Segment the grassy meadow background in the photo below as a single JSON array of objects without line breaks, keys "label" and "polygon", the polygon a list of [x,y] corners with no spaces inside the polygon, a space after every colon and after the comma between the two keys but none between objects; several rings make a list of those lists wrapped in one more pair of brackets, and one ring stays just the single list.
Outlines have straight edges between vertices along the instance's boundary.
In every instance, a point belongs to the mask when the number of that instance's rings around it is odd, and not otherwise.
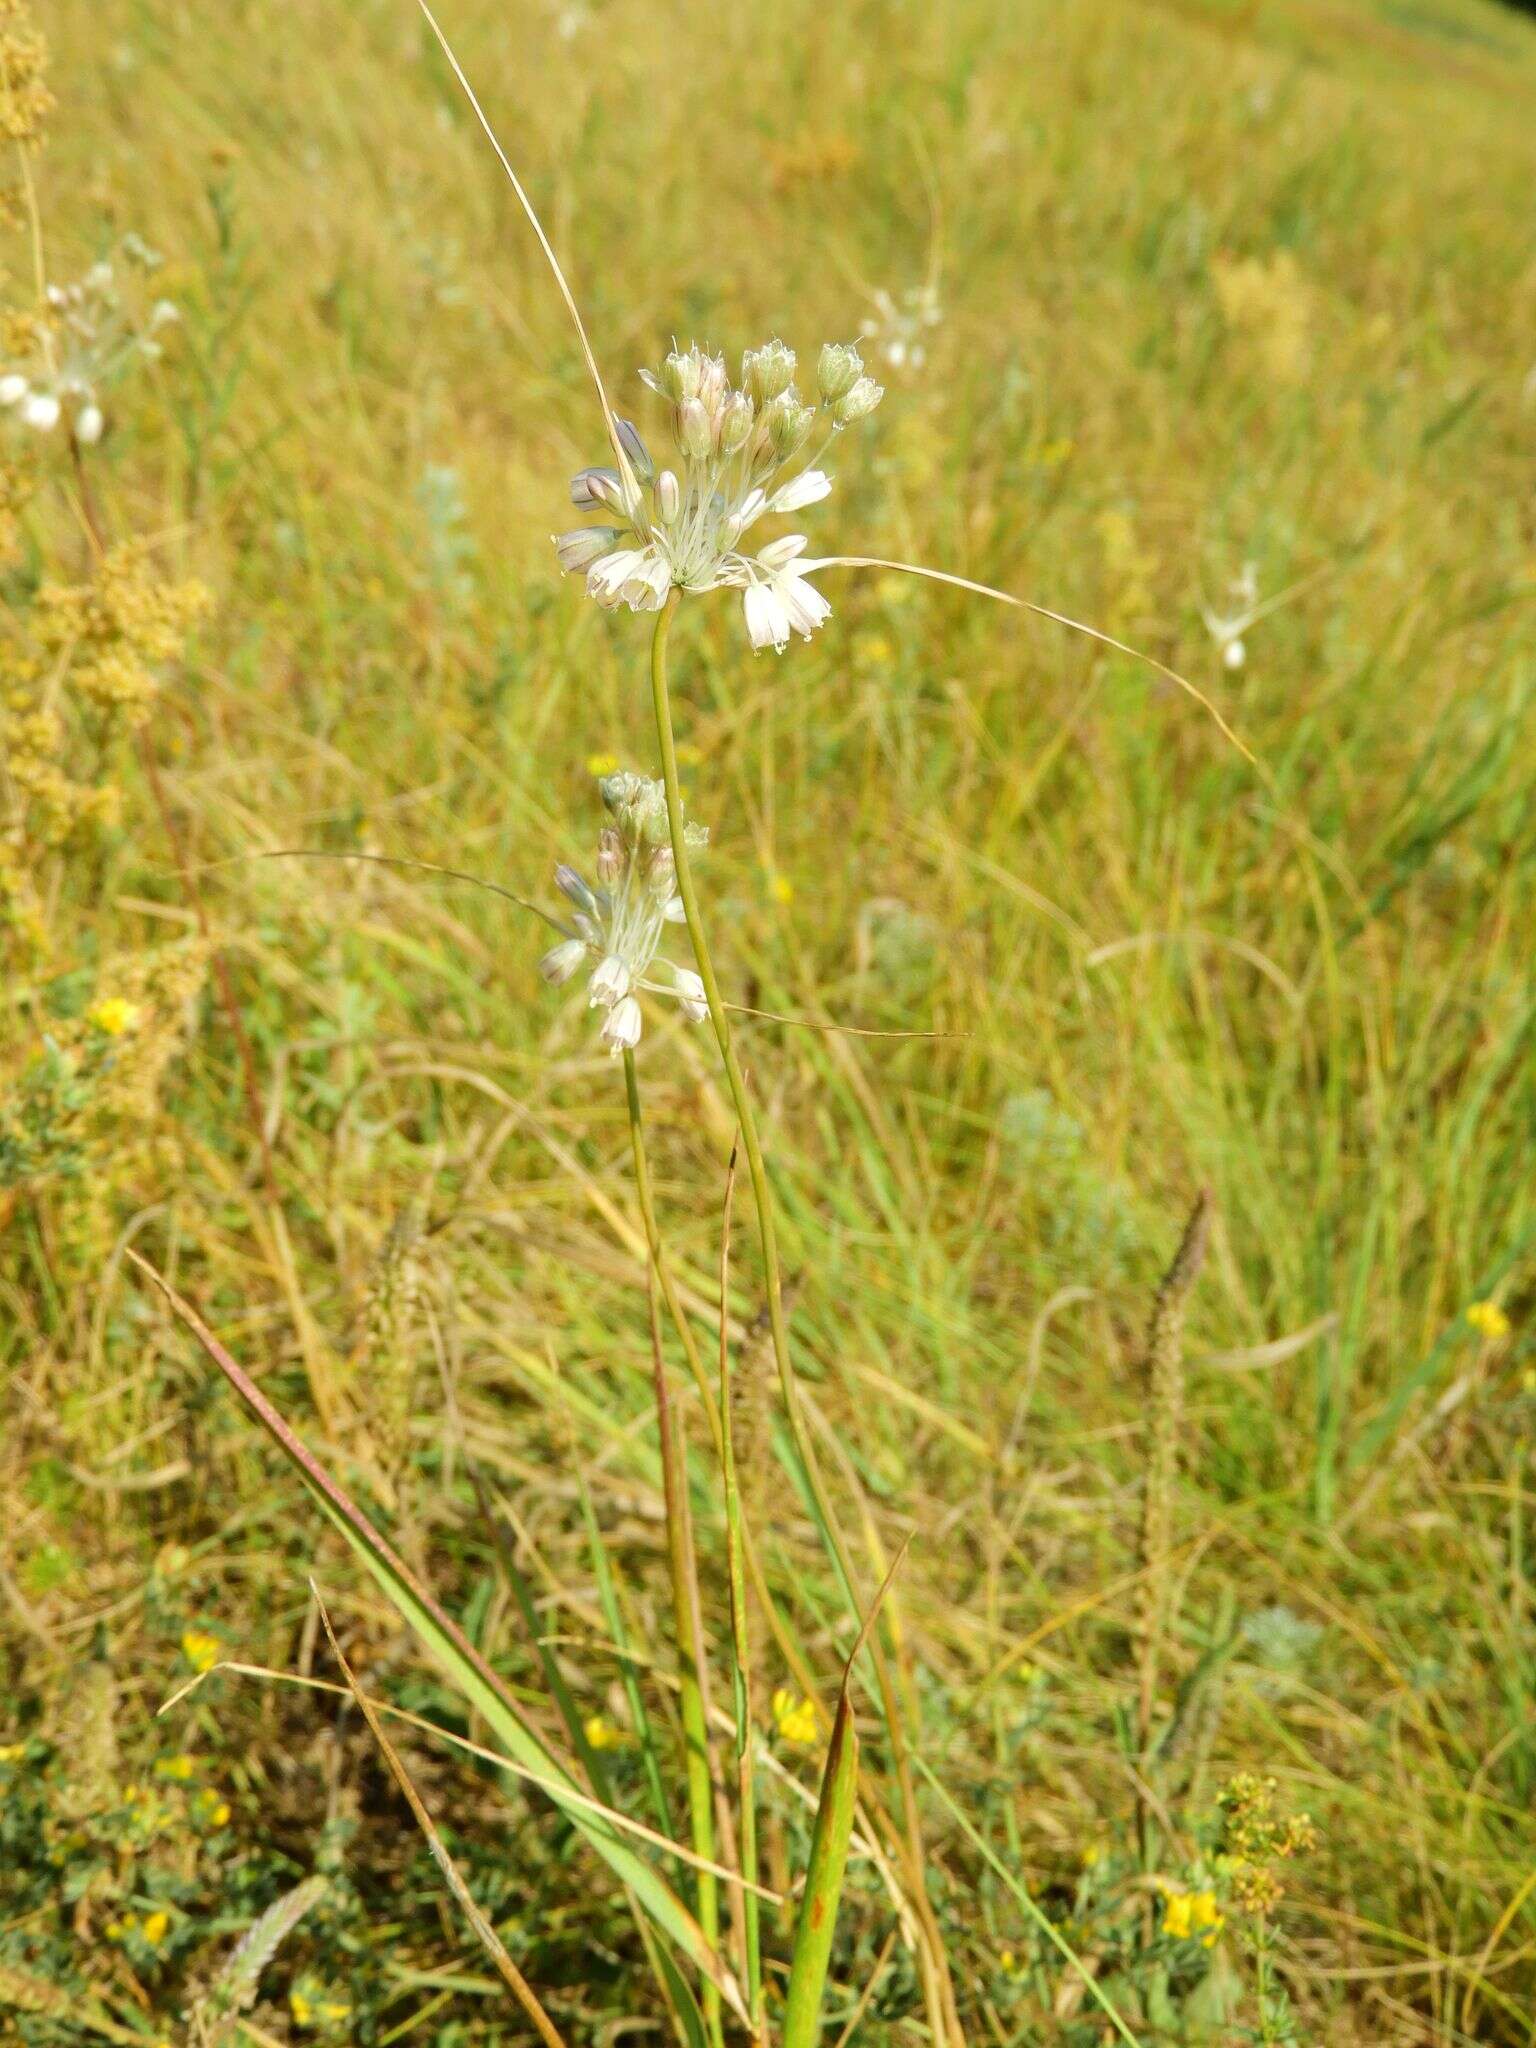
[{"label": "grassy meadow background", "polygon": [[[841,440],[811,549],[897,555],[1024,593],[1151,651],[1214,697],[1259,766],[1158,675],[1054,626],[906,579],[828,571],[835,618],[811,645],[753,658],[728,598],[684,604],[673,681],[691,812],[713,828],[700,879],[726,989],[758,1009],[930,1038],[864,1037],[743,1019],[792,1275],[794,1348],[823,1461],[871,1585],[912,1533],[888,1617],[912,1749],[1092,1970],[1131,1837],[1146,1315],[1199,1188],[1214,1197],[1212,1248],[1192,1300],[1163,1706],[1215,1651],[1187,1813],[1239,1769],[1269,1774],[1321,1837],[1286,1873],[1278,1965],[1309,2043],[1536,2041],[1536,1468],[1535,912],[1536,908],[1536,26],[1475,0],[704,5],[700,0],[444,0],[443,21],[566,261],[620,409],[647,418],[635,371],[679,341],[817,347],[931,277],[943,315],[869,424]],[[161,360],[123,379],[88,465],[98,522],[211,596],[136,745],[81,746],[70,772],[120,788],[121,812],[38,870],[48,947],[5,965],[0,1085],[14,1112],[45,1033],[122,993],[158,1049],[134,1100],[78,1104],[79,1172],[18,1172],[0,1200],[0,2042],[176,2041],[195,1985],[261,1909],[318,1868],[331,1891],[270,1967],[248,2037],[465,2047],[526,2037],[453,1913],[362,1725],[328,1696],[221,1674],[158,1721],[155,1709],[213,1655],[331,1678],[310,1571],[372,1691],[460,1727],[465,1716],[125,1255],[137,1249],[180,1287],[531,1701],[537,1678],[504,1563],[515,1555],[583,1713],[602,1717],[625,1798],[645,1806],[624,1667],[664,1721],[671,1659],[644,1272],[621,1083],[579,998],[539,983],[540,925],[495,895],[405,868],[247,857],[281,847],[386,853],[460,868],[550,905],[554,861],[589,862],[604,764],[656,772],[641,621],[600,613],[552,560],[570,473],[602,455],[601,425],[565,313],[516,204],[410,0],[47,0],[55,111],[36,171],[49,276],[74,277],[128,229],[158,248],[182,319]],[[481,1900],[574,2044],[666,2025],[617,1890],[547,1805],[410,1733],[411,1765]],[[939,1797],[922,1791],[928,1886],[967,2039],[1004,2044],[1108,2039],[1094,2006]],[[706,1031],[658,1014],[639,1051],[659,1201],[673,1262],[708,1328],[732,1119]],[[857,1864],[834,1958],[829,2041],[931,2038],[890,1901]],[[804,1505],[769,1461],[763,1420],[748,1480],[768,1574],[830,1703],[849,1633]],[[6,428],[38,473],[4,585],[15,637],[41,584],[82,579],[91,550],[68,457]],[[801,1863],[816,1751],[777,1727],[768,1700],[797,1681],[767,1644],[760,1669],[772,1881]],[[1229,670],[1201,618],[1251,561],[1268,610]],[[719,1503],[700,1455],[694,1489],[710,1636],[724,1640]],[[762,1278],[738,1202],[732,1318],[750,1384]],[[1213,2034],[1148,2013],[1137,2039],[1243,2041],[1247,2007]],[[1247,1981],[1237,1916],[1195,1966]],[[7,306],[34,289],[25,229],[8,234]],[[131,1790],[153,1821],[87,1825]]]}]

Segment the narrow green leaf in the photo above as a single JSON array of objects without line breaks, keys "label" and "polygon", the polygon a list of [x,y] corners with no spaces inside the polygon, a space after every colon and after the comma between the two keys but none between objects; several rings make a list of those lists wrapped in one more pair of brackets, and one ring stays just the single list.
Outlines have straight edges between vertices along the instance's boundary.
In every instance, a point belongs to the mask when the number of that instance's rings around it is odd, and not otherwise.
[{"label": "narrow green leaf", "polygon": [[782,2034],[783,2048],[814,2048],[821,2031],[821,2008],[857,1799],[858,1741],[846,1684],[839,1698],[814,1827],[806,1883],[796,1928]]},{"label": "narrow green leaf", "polygon": [[294,1465],[324,1516],[342,1535],[440,1667],[483,1718],[514,1761],[542,1777],[549,1792],[654,1922],[744,2020],[746,2015],[740,1989],[706,1939],[697,1921],[656,1871],[640,1859],[609,1822],[580,1804],[560,1802],[562,1787],[579,1793],[575,1778],[523,1716],[502,1680],[287,1424],[248,1375],[190,1307],[151,1265],[130,1248],[129,1257],[153,1281],[179,1319],[189,1328],[247,1408]]}]

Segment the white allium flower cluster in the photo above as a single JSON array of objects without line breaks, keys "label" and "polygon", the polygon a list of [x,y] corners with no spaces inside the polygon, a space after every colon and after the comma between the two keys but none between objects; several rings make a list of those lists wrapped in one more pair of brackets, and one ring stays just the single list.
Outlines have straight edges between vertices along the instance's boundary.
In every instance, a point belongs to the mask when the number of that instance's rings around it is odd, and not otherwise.
[{"label": "white allium flower cluster", "polygon": [[47,286],[44,311],[34,324],[34,342],[27,359],[7,365],[0,375],[0,407],[11,410],[23,424],[46,434],[64,422],[82,445],[98,442],[104,429],[103,392],[133,359],[154,359],[162,353],[157,334],[180,317],[170,300],[158,299],[141,319],[134,316],[131,292],[124,288],[123,270],[146,274],[159,267],[161,258],[135,235],[128,235],[119,247],[119,262],[98,261],[77,283]]},{"label": "white allium flower cluster", "polygon": [[[598,786],[610,819],[599,835],[594,889],[569,865],[556,867],[556,884],[575,907],[571,923],[558,925],[568,936],[543,956],[539,968],[546,981],[559,986],[587,968],[589,1005],[604,1012],[601,1035],[614,1057],[639,1042],[643,1019],[636,992],[641,989],[674,997],[696,1021],[708,1015],[703,982],[695,971],[658,957],[666,926],[684,923],[683,903],[676,890],[676,864],[671,846],[664,783],[627,772],[602,777]],[[703,847],[709,835],[704,827],[685,825],[688,847]]]},{"label": "white allium flower cluster", "polygon": [[935,284],[926,283],[895,294],[881,287],[870,294],[875,316],[860,333],[887,368],[896,372],[921,370],[927,360],[927,334],[941,323],[942,313]]},{"label": "white allium flower cluster", "polygon": [[[697,593],[728,586],[742,590],[745,623],[754,649],[786,647],[792,631],[808,638],[830,615],[830,605],[808,578],[815,565],[801,560],[807,538],[792,533],[749,552],[742,541],[759,518],[795,512],[828,496],[833,482],[816,464],[835,435],[873,411],[884,395],[851,345],[826,344],[817,367],[818,405],[803,403],[795,386],[796,355],[776,339],[743,355],[740,388],[732,388],[724,361],[695,347],[670,353],[658,371],[641,377],[668,405],[675,455],[671,465],[658,468],[631,422],[616,422],[631,476],[605,466],[584,470],[571,482],[572,501],[582,511],[608,511],[617,523],[582,528],[554,537],[562,569],[585,572],[587,592],[607,609],[659,610],[673,588]],[[824,435],[812,456],[805,453],[819,423]]]}]

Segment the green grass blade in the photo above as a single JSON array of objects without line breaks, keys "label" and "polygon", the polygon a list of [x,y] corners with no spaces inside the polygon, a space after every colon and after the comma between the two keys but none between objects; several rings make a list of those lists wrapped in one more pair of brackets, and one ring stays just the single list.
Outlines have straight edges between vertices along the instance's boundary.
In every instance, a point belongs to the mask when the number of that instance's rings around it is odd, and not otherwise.
[{"label": "green grass blade", "polygon": [[[436,1662],[485,1721],[514,1761],[539,1775],[556,1804],[563,1788],[579,1791],[573,1775],[526,1721],[500,1678],[347,1495],[328,1474],[212,1332],[154,1268],[130,1249],[129,1255],[158,1288],[251,1413],[292,1462],[325,1518],[339,1531]],[[573,1802],[562,1808],[622,1883],[630,1888],[646,1915],[707,1980],[715,1984],[737,2015],[746,2018],[743,2000],[733,1978],[708,1943],[697,1921],[657,1872],[644,1862],[604,1818]]]},{"label": "green grass blade", "polygon": [[782,2032],[782,2048],[813,2048],[820,2036],[821,2008],[857,1799],[858,1741],[846,1684],[839,1698],[814,1827],[806,1883],[796,1928]]}]

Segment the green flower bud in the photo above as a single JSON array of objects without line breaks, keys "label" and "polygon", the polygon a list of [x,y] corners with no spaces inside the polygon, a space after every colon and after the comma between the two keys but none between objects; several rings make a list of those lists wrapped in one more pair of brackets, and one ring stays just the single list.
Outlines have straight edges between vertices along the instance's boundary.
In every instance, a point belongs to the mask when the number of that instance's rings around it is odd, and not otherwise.
[{"label": "green flower bud", "polygon": [[814,419],[814,409],[801,404],[790,389],[774,399],[764,411],[764,421],[767,427],[770,447],[776,459],[781,462],[789,460],[803,443]]},{"label": "green flower bud", "polygon": [[657,382],[664,393],[679,405],[698,395],[700,377],[699,360],[695,351],[682,352],[672,351],[667,357],[658,375]]},{"label": "green flower bud", "polygon": [[847,396],[862,375],[864,366],[858,350],[851,345],[823,344],[818,365],[818,389],[823,402],[831,404]]},{"label": "green flower bud", "polygon": [[834,425],[839,428],[848,426],[872,413],[884,396],[883,388],[866,376],[860,376],[848,391],[832,408]]},{"label": "green flower bud", "polygon": [[711,419],[702,402],[697,398],[689,398],[679,407],[677,423],[677,440],[685,455],[694,460],[704,460],[712,450],[713,437]]},{"label": "green flower bud", "polygon": [[742,378],[743,387],[755,404],[761,407],[788,391],[795,375],[797,360],[794,352],[776,339],[767,342],[758,349],[746,352],[743,357]]},{"label": "green flower bud", "polygon": [[734,393],[727,402],[720,419],[719,440],[721,451],[728,455],[734,454],[745,445],[751,434],[754,423],[754,410],[751,400],[741,393]]}]

